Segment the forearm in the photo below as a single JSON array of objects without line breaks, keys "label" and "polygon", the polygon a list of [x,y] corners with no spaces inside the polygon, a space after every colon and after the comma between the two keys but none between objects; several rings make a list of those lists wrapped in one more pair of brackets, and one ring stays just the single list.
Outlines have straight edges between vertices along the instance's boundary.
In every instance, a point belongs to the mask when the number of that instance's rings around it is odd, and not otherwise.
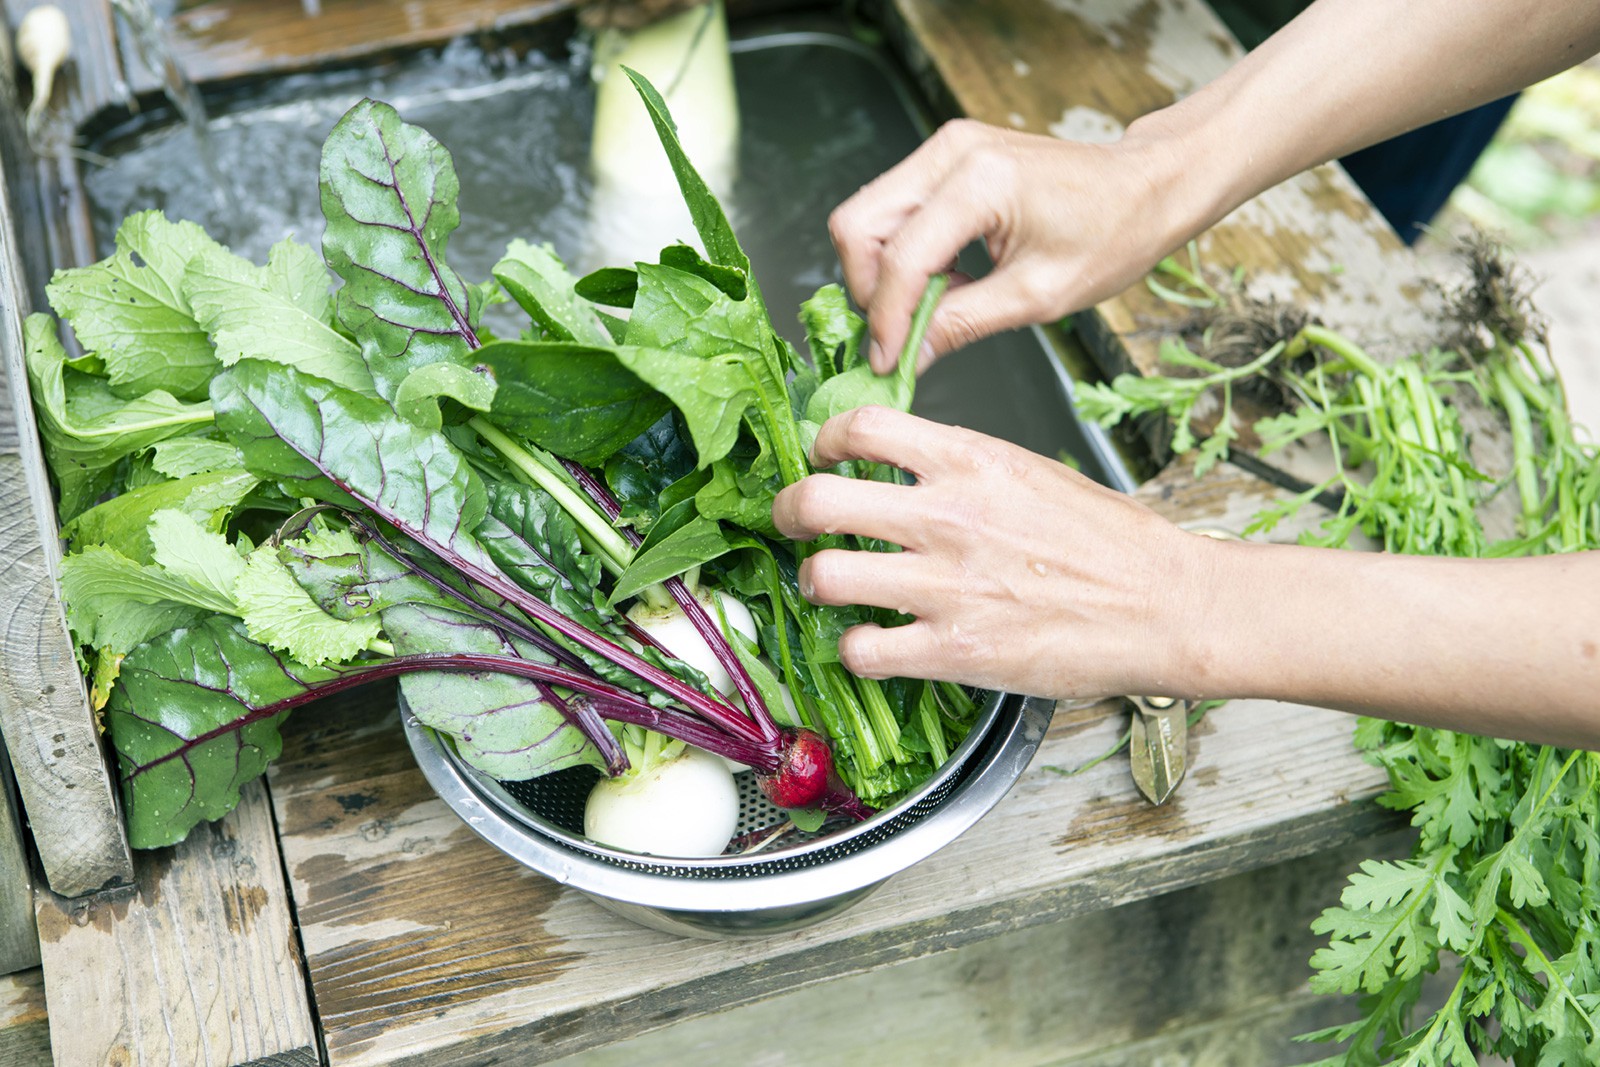
[{"label": "forearm", "polygon": [[1191,232],[1198,232],[1256,194],[1312,166],[1505,95],[1577,63],[1600,50],[1600,4],[1582,0],[1320,0],[1225,74],[1184,100],[1133,124],[1129,138],[1178,141],[1176,181],[1184,192]]},{"label": "forearm", "polygon": [[1450,560],[1283,546],[1205,544],[1180,584],[1182,635],[1177,638],[1173,691],[1197,697],[1267,696],[1494,736],[1600,749],[1600,552],[1517,560]]}]

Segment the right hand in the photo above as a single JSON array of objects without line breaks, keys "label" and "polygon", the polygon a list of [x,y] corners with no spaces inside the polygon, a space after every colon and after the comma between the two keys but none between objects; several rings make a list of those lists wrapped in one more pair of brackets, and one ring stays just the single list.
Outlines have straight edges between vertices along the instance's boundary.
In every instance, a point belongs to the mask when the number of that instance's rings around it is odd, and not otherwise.
[{"label": "right hand", "polygon": [[1178,208],[1184,183],[1167,178],[1183,173],[1170,138],[1142,135],[1138,123],[1117,144],[1079,144],[958,119],[947,124],[902,162],[860,190],[832,213],[828,224],[852,295],[866,311],[874,344],[870,358],[875,371],[888,374],[896,365],[914,307],[930,275],[949,268],[959,251],[976,238],[985,238],[996,267],[980,281],[958,279],[937,307],[919,363],[923,369],[937,357],[1000,330],[1054,320],[1118,293],[1189,236],[1191,215]]}]

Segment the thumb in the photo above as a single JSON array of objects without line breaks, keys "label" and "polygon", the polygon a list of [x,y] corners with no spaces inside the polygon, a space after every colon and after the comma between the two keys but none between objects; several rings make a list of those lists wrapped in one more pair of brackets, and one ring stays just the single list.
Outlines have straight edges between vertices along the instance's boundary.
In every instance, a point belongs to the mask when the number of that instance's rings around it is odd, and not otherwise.
[{"label": "thumb", "polygon": [[940,302],[929,325],[920,369],[924,369],[936,359],[1001,331],[1051,320],[1059,316],[1054,307],[1055,301],[1024,273],[1016,269],[1002,268],[981,279],[953,285]]}]

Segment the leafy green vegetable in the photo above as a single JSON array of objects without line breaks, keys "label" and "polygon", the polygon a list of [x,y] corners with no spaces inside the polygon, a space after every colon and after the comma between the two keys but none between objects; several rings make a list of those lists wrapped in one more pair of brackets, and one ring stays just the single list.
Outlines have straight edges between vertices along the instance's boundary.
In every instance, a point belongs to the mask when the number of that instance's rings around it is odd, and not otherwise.
[{"label": "leafy green vegetable", "polygon": [[197,256],[222,249],[193,222],[168,222],[160,212],[148,211],[129,216],[117,230],[115,255],[92,266],[58,271],[47,287],[47,295],[54,310],[70,322],[80,343],[105,363],[112,393],[125,400],[159,390],[186,401],[202,400],[217,361],[205,330],[197,323],[184,284],[188,263]]},{"label": "leafy green vegetable", "polygon": [[103,379],[70,369],[53,321],[44,314],[29,315],[24,324],[25,358],[45,452],[59,489],[59,513],[63,522],[76,516],[112,484],[115,466],[127,456],[151,445],[210,424],[212,416],[208,403],[182,403],[167,392],[156,390],[130,400],[120,399]]},{"label": "leafy green vegetable", "polygon": [[[1379,803],[1410,814],[1419,839],[1408,861],[1365,863],[1313,928],[1330,939],[1312,958],[1314,990],[1364,994],[1357,1018],[1304,1039],[1347,1043],[1319,1067],[1360,1067],[1380,1063],[1468,1067],[1483,1053],[1535,1066],[1600,1063],[1600,817],[1600,754],[1504,741],[1365,718],[1356,728],[1356,744],[1389,773],[1391,789]],[[1178,421],[1174,448],[1197,449],[1212,462],[1225,457],[1237,434],[1223,431],[1200,445],[1190,424],[1202,398],[1223,389],[1223,419],[1232,418],[1231,389],[1249,377],[1270,373],[1300,405],[1254,424],[1264,452],[1324,432],[1337,448],[1338,470],[1328,481],[1258,515],[1252,528],[1263,530],[1330,490],[1340,496],[1335,514],[1302,541],[1344,547],[1358,528],[1380,538],[1390,551],[1449,556],[1517,556],[1600,549],[1600,448],[1577,442],[1553,370],[1538,363],[1531,340],[1518,333],[1500,287],[1511,273],[1492,259],[1477,282],[1492,309],[1462,353],[1422,352],[1381,366],[1347,338],[1313,324],[1231,369],[1173,342],[1163,350],[1169,362],[1198,374],[1188,378],[1119,379],[1079,394],[1083,412],[1110,425],[1132,416],[1158,412]],[[1464,392],[1499,406],[1509,427],[1515,461],[1511,475],[1500,484],[1475,468],[1456,408]],[[1479,508],[1501,490],[1515,492],[1522,509],[1519,537],[1492,543]],[[1442,1007],[1423,1011],[1424,979],[1450,966],[1456,975]],[[1171,269],[1189,306],[1215,306],[1221,297]]]},{"label": "leafy green vegetable", "polygon": [[258,267],[220,247],[204,251],[189,262],[183,282],[197,321],[214,338],[217,359],[227,367],[246,357],[284,363],[367,395],[375,395],[372,375],[363,363],[359,347],[331,327],[331,309],[326,268],[313,251],[288,239],[273,247],[267,267]]},{"label": "leafy green vegetable", "polygon": [[238,804],[240,786],[260,775],[282,748],[278,728],[292,699],[306,694],[311,685],[336,677],[332,670],[310,667],[280,658],[247,637],[242,624],[231,618],[211,617],[191,627],[177,628],[135,649],[122,661],[120,675],[104,712],[119,757],[130,842],[136,848],[155,848],[180,842],[192,827],[203,820],[220,818]]},{"label": "leafy green vegetable", "polygon": [[599,465],[653,424],[670,408],[667,399],[629,368],[609,338],[601,345],[555,342],[496,342],[476,351],[476,359],[492,371],[497,385],[491,415],[496,423],[523,436],[546,449],[587,465]]},{"label": "leafy green vegetable", "polygon": [[554,340],[575,342],[580,345],[608,346],[612,339],[592,303],[575,292],[575,281],[548,244],[535,246],[517,239],[511,243],[505,255],[496,265],[493,272],[496,279],[542,330]]},{"label": "leafy green vegetable", "polygon": [[447,239],[460,223],[456,202],[459,186],[449,153],[427,132],[402,122],[391,106],[366,99],[351,109],[332,130],[324,147],[321,168],[322,204],[327,223],[322,245],[329,265],[345,283],[336,296],[337,320],[357,339],[379,395],[392,399],[411,371],[435,362],[468,365],[469,351],[477,346],[475,326],[478,309],[467,286],[445,261]]}]

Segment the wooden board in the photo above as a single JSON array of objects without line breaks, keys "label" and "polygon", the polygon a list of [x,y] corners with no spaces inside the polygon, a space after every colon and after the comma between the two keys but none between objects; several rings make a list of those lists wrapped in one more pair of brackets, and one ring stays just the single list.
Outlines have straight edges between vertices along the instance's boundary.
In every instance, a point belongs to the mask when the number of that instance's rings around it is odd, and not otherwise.
[{"label": "wooden board", "polygon": [[[1048,768],[1077,765],[1107,748],[1125,729],[1125,716],[1111,704],[1059,715],[1032,769],[976,832],[894,880],[839,919],[792,935],[746,943],[698,943],[643,930],[517,865],[479,841],[428,789],[406,751],[393,704],[380,694],[296,713],[287,728],[284,755],[271,771],[273,797],[316,1002],[331,1064],[534,1063],[835,978],[1140,899],[1336,846],[1394,825],[1394,817],[1367,802],[1385,782],[1350,746],[1351,719],[1337,713],[1259,701],[1240,702],[1208,717],[1194,732],[1190,778],[1170,805],[1154,809],[1137,794],[1122,756],[1072,778]],[[1193,481],[1180,471],[1144,491],[1153,505],[1184,522],[1217,522],[1230,512],[1196,504],[1177,487]],[[1224,468],[1213,484],[1241,515],[1247,499],[1274,492],[1244,473]]]},{"label": "wooden board", "polygon": [[[0,511],[0,618],[0,734],[9,750],[46,877],[59,893],[75,896],[128,882],[131,862],[108,770],[56,592],[60,554],[54,506],[25,383],[20,321],[29,305],[9,200],[0,192],[0,375]],[[0,148],[5,148],[7,186],[16,180],[16,112],[0,113]]]},{"label": "wooden board", "polygon": [[41,891],[38,912],[44,975],[49,989],[51,1040],[57,1067],[169,1065],[175,1063],[222,1067],[244,1064],[311,1067],[319,1062],[301,960],[275,843],[270,806],[262,783],[246,786],[240,807],[222,821],[197,827],[181,846],[136,854],[137,893],[72,901]]},{"label": "wooden board", "polygon": [[38,942],[33,912],[32,878],[23,837],[23,829],[4,746],[0,742],[0,975],[39,966]]},{"label": "wooden board", "polygon": [[[1071,140],[1114,140],[1134,119],[1172,103],[1229,69],[1244,53],[1208,5],[1197,0],[994,0],[980,4],[951,0],[895,0],[889,25],[899,50],[923,87],[946,113]],[[1401,355],[1429,336],[1426,282],[1411,254],[1340,166],[1331,163],[1298,175],[1244,205],[1197,239],[1200,263],[1211,267],[1213,282],[1243,266],[1247,292],[1298,304],[1360,341],[1377,357]],[[1079,330],[1107,376],[1131,370],[1149,374],[1158,367],[1157,346],[1189,312],[1159,300],[1141,283],[1077,318]],[[1318,483],[1333,472],[1329,449],[1320,442],[1278,451],[1264,462],[1300,484]],[[1168,437],[1160,433],[1150,443],[1164,450]],[[1254,444],[1246,424],[1240,446]]]},{"label": "wooden board", "polygon": [[49,1036],[43,978],[38,968],[0,978],[0,1067],[43,1067],[51,1062]]},{"label": "wooden board", "polygon": [[702,1063],[870,1064],[874,1067],[922,1067],[929,1064],[980,1064],[984,1067],[1038,1067],[1071,1064],[1223,1064],[1245,1067],[1303,1063],[1312,1049],[1292,1043],[1293,1035],[1356,1017],[1355,999],[1307,993],[1307,959],[1326,940],[1310,932],[1311,920],[1336,900],[1345,878],[1363,858],[1404,856],[1410,847],[1410,833],[1377,839],[1106,911],[1006,934],[941,954],[839,979],[563,1059],[556,1067],[690,1067]]}]

